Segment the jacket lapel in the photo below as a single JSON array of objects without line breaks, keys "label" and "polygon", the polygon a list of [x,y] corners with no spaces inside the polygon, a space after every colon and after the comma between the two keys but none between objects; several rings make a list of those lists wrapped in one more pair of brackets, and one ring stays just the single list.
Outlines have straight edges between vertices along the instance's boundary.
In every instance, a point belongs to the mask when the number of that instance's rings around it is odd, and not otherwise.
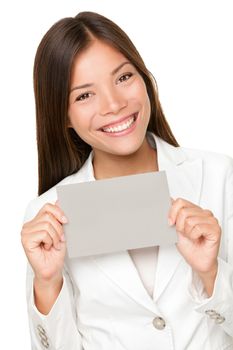
[{"label": "jacket lapel", "polygon": [[[198,205],[200,201],[202,181],[202,158],[189,159],[188,160],[184,152],[181,148],[175,148],[169,145],[155,135],[158,158],[159,170],[165,170],[167,177],[170,194],[173,199],[176,199],[180,197],[185,199]],[[155,285],[153,297],[154,301],[157,301],[165,289],[180,263],[185,261],[177,249],[175,245],[165,247],[160,247],[158,257],[155,278]]]},{"label": "jacket lapel", "polygon": [[127,251],[123,251],[118,253],[106,254],[96,256],[92,256],[93,261],[97,264],[100,269],[109,279],[129,297],[138,303],[142,305],[147,309],[156,313],[158,312],[156,305],[144,287],[139,276],[135,266],[130,256]]},{"label": "jacket lapel", "polygon": [[[183,259],[175,245],[167,247],[160,247],[159,251],[155,278],[154,301],[149,295],[144,287],[138,274],[136,268],[127,251],[117,253],[97,255],[92,257],[94,263],[122,290],[130,297],[146,308],[156,313],[157,309],[155,301],[160,297],[176,270],[179,264]],[[149,134],[156,144],[158,160],[159,171],[164,170],[166,171],[169,189],[171,197],[175,199],[179,197],[186,199],[198,205],[200,199],[202,180],[202,158],[188,159],[184,151],[181,147],[176,147],[172,146],[157,136],[150,132]],[[72,182],[81,181],[90,181],[95,180],[93,173],[92,162],[93,153],[92,152],[83,167],[78,179],[73,177]]]}]

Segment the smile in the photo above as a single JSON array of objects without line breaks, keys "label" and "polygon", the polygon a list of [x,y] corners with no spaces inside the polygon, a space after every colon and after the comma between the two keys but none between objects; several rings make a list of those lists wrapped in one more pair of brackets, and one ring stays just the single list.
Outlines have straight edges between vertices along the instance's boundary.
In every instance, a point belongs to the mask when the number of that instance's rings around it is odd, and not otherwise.
[{"label": "smile", "polygon": [[128,129],[133,125],[137,118],[137,113],[136,113],[130,117],[125,121],[121,123],[116,126],[108,127],[100,129],[104,132],[111,133],[118,133]]}]

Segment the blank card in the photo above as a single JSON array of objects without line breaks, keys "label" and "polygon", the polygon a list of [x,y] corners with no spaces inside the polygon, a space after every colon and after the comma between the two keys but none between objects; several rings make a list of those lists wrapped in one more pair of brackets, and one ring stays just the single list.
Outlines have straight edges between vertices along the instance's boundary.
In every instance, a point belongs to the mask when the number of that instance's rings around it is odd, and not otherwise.
[{"label": "blank card", "polygon": [[177,237],[175,227],[168,226],[168,214],[171,204],[169,190],[165,171],[152,172],[112,178],[73,184],[63,185],[56,186],[59,203],[69,222],[63,226],[67,243],[67,250],[69,258],[109,253],[126,250],[159,245],[167,245],[177,243]]}]

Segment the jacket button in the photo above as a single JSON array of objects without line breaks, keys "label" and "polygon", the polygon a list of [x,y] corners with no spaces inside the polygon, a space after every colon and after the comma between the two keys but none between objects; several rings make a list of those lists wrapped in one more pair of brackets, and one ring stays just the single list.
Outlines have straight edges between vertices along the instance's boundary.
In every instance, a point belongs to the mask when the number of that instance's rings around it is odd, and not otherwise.
[{"label": "jacket button", "polygon": [[48,337],[47,337],[45,329],[40,325],[38,325],[37,327],[38,333],[41,341],[41,345],[42,344],[44,348],[49,348]]},{"label": "jacket button", "polygon": [[215,310],[209,309],[211,310],[206,310],[205,312],[208,316],[212,318],[216,316],[216,314],[217,314]]},{"label": "jacket button", "polygon": [[39,324],[37,326],[38,333],[42,334],[46,334],[46,332],[44,328]]},{"label": "jacket button", "polygon": [[205,312],[210,318],[215,320],[216,324],[220,324],[224,322],[225,321],[225,317],[222,316],[214,310],[210,309],[212,310],[206,310]]},{"label": "jacket button", "polygon": [[220,324],[224,322],[225,321],[225,317],[224,317],[220,315],[215,319],[216,324]]},{"label": "jacket button", "polygon": [[155,317],[153,320],[153,325],[156,329],[161,330],[163,330],[165,328],[166,324],[163,318],[161,317]]}]

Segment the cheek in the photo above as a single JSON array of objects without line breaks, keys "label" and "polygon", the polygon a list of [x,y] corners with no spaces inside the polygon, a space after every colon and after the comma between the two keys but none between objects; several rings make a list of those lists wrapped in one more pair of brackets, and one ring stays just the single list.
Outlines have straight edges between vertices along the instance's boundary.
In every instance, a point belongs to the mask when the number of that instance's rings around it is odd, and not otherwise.
[{"label": "cheek", "polygon": [[148,118],[150,118],[151,112],[151,107],[149,97],[147,93],[146,91],[146,93],[145,102],[146,100],[145,105],[145,109],[148,114]]},{"label": "cheek", "polygon": [[144,84],[141,84],[141,85],[137,87],[137,89],[135,93],[135,96],[138,96],[138,100],[143,109],[145,118],[148,119],[150,118],[151,111],[151,107],[149,97],[147,93],[147,92],[146,88]]},{"label": "cheek", "polygon": [[130,93],[132,98],[136,98],[141,105],[143,105],[146,110],[150,110],[150,101],[147,93],[146,86],[143,80],[141,79],[140,79],[137,84],[134,84],[133,89],[130,90]]},{"label": "cheek", "polygon": [[74,104],[73,106],[69,108],[68,114],[69,116],[69,120],[72,128],[73,127],[76,131],[76,132],[80,131],[85,130],[87,129],[89,124],[90,124],[90,115],[87,111],[83,110],[83,108],[81,112]]},{"label": "cheek", "polygon": [[136,82],[129,87],[128,92],[129,96],[136,98],[139,100],[143,98],[145,94],[144,91],[145,90],[143,84],[141,80],[137,80]]}]

